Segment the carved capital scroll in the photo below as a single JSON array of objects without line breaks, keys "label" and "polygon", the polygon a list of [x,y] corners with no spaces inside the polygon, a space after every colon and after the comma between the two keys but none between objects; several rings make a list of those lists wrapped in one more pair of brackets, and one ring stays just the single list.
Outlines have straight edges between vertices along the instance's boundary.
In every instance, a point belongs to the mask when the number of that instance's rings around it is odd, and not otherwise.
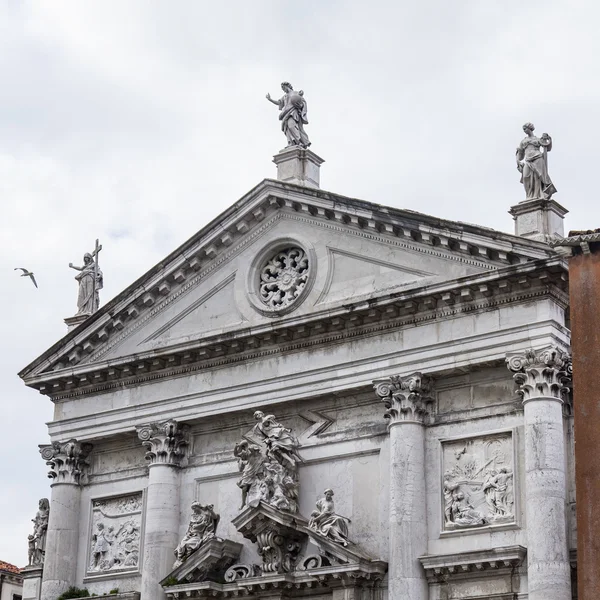
[{"label": "carved capital scroll", "polygon": [[567,398],[572,383],[572,364],[570,356],[563,350],[555,346],[548,346],[540,349],[528,349],[524,351],[509,353],[506,358],[508,369],[515,373],[513,377],[518,387],[517,392],[522,398],[524,402],[540,398],[552,398],[562,402]]},{"label": "carved capital scroll", "polygon": [[48,445],[39,445],[39,451],[42,457],[50,468],[48,475],[49,478],[53,479],[53,483],[67,483],[77,485],[82,484],[88,471],[89,465],[87,458],[92,449],[92,444],[88,443],[81,443],[74,439],[67,442],[54,442]]},{"label": "carved capital scroll", "polygon": [[137,427],[138,436],[142,443],[147,449],[145,457],[151,465],[158,464],[163,464],[175,466],[180,466],[182,460],[185,456],[189,442],[189,425],[181,424],[174,420],[169,420],[164,422],[148,424]]},{"label": "carved capital scroll", "polygon": [[374,381],[373,384],[377,395],[384,403],[386,410],[384,416],[390,420],[390,424],[409,421],[424,423],[433,415],[435,401],[433,393],[433,379],[421,373],[415,373],[408,376],[394,376]]}]

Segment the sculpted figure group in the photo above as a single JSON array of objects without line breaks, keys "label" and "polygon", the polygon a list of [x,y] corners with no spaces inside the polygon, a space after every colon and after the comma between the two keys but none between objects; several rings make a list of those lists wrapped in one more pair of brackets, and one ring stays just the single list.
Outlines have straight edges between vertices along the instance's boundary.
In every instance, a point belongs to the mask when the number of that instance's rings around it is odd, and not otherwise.
[{"label": "sculpted figure group", "polygon": [[35,517],[32,521],[34,525],[33,533],[28,536],[28,562],[29,566],[39,565],[43,564],[45,555],[46,539],[49,517],[50,506],[48,498],[41,498],[39,502],[38,510]]}]

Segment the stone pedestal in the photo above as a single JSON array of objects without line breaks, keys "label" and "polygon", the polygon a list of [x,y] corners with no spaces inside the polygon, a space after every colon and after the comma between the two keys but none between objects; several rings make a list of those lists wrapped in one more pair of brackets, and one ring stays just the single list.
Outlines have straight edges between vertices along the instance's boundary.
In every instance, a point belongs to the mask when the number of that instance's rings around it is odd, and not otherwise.
[{"label": "stone pedestal", "polygon": [[21,575],[23,578],[23,589],[22,596],[23,600],[41,600],[41,593],[43,569],[43,565],[34,565],[25,568],[21,571]]},{"label": "stone pedestal", "polygon": [[77,571],[77,557],[80,540],[79,532],[81,484],[86,475],[89,464],[87,458],[92,445],[71,440],[67,442],[40,446],[40,452],[50,468],[49,477],[53,479],[45,552],[44,566],[41,590],[41,600],[53,600],[75,583]]},{"label": "stone pedestal", "polygon": [[180,496],[179,491],[179,468],[188,444],[189,428],[172,420],[162,423],[147,425],[138,428],[138,435],[147,449],[146,458],[150,463],[146,502],[146,509],[142,571],[141,597],[145,600],[161,600],[166,597],[159,582],[172,570],[175,558],[173,553],[179,541]]},{"label": "stone pedestal", "polygon": [[273,161],[277,166],[277,179],[281,181],[313,188],[320,188],[320,165],[325,161],[310,150],[297,146],[291,146],[282,150],[273,157]]},{"label": "stone pedestal", "polygon": [[528,600],[571,600],[572,596],[565,513],[566,488],[565,471],[565,441],[563,429],[562,397],[565,392],[570,366],[568,356],[558,348],[550,347],[511,354],[507,358],[509,369],[516,373],[514,378],[519,386],[524,405],[525,461],[526,480],[525,484],[527,527],[527,560]]},{"label": "stone pedestal", "polygon": [[388,594],[390,599],[429,600],[428,583],[419,557],[427,553],[427,528],[425,462],[425,423],[432,412],[431,380],[418,373],[405,377],[394,377],[374,382],[377,395],[384,401],[387,410],[385,416],[390,419],[389,433],[390,437],[389,521],[389,549]]},{"label": "stone pedestal", "polygon": [[520,202],[509,210],[515,221],[515,235],[543,242],[547,242],[558,237],[564,237],[564,217],[568,211],[555,200],[537,199],[533,199]]},{"label": "stone pedestal", "polygon": [[68,328],[68,332],[76,328],[87,320],[91,315],[89,314],[79,314],[72,317],[68,317],[64,319],[64,321]]}]

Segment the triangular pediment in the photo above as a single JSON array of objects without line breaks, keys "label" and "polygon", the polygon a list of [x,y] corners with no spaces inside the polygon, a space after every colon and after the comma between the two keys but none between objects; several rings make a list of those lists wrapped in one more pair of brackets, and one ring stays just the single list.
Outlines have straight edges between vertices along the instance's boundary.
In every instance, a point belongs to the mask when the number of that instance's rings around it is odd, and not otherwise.
[{"label": "triangular pediment", "polygon": [[[80,366],[111,363],[113,376],[131,375],[131,369],[118,365],[121,359],[136,356],[138,372],[178,365],[183,357],[170,364],[168,354],[177,350],[198,357],[219,355],[219,339],[230,343],[222,352],[250,348],[247,342],[230,342],[234,338],[264,331],[262,344],[274,327],[318,318],[320,314],[385,295],[403,294],[431,285],[491,272],[508,266],[550,256],[554,253],[546,245],[459,223],[444,222],[425,215],[388,208],[312,189],[266,180],[36,360],[20,374],[26,381],[39,383],[45,376]],[[278,264],[277,285],[263,284],[264,269],[278,252],[284,252],[299,247],[306,255],[309,271],[289,284],[283,258]],[[90,382],[89,378],[74,378],[46,391]],[[204,356],[199,348],[209,340],[217,341]],[[296,294],[290,305],[285,305],[285,294]],[[101,380],[112,376],[110,370]],[[266,277],[274,277],[272,268]]]}]

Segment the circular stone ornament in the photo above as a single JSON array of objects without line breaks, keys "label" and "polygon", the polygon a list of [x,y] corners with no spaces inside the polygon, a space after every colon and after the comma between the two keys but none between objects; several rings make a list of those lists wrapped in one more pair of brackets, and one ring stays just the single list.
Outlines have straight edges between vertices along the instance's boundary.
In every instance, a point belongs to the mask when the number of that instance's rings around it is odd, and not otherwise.
[{"label": "circular stone ornament", "polygon": [[259,292],[258,296],[261,302],[272,311],[278,311],[286,309],[296,302],[304,291],[309,280],[311,266],[308,255],[304,250],[297,246],[292,246],[277,251],[261,266],[259,273]]}]

